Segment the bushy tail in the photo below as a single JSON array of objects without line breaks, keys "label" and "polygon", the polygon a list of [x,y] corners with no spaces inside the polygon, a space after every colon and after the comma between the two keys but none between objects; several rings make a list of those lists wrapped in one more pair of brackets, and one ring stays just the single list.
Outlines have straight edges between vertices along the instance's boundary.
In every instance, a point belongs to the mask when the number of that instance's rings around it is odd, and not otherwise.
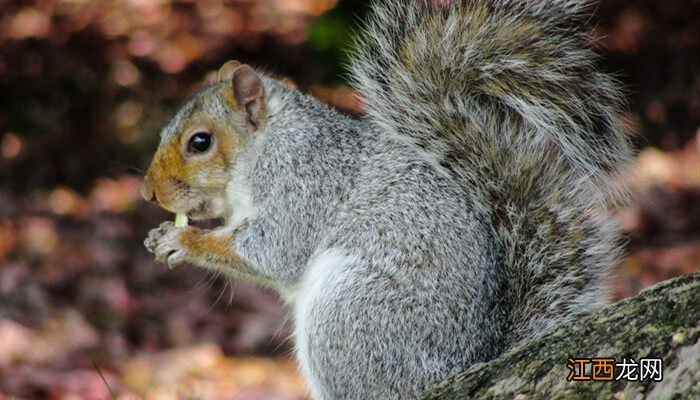
[{"label": "bushy tail", "polygon": [[424,154],[442,170],[463,181],[492,230],[506,293],[502,303],[512,328],[511,344],[550,330],[569,319],[576,319],[601,303],[605,276],[617,260],[619,235],[605,211],[612,201],[622,199],[620,186],[613,178],[631,158],[629,139],[619,126],[620,95],[612,78],[596,68],[596,55],[588,48],[589,36],[581,29],[587,17],[588,2],[579,0],[501,0],[413,1],[383,1],[376,5],[361,39],[351,70],[355,85],[364,98],[367,117],[381,129],[394,134]]}]

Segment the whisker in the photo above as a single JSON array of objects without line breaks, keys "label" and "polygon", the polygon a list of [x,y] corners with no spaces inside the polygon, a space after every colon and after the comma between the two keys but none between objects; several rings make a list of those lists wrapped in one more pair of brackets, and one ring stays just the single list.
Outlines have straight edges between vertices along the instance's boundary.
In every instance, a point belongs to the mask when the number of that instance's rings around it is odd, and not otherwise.
[{"label": "whisker", "polygon": [[226,281],[230,289],[229,292],[230,293],[227,305],[227,309],[231,307],[233,305],[234,293],[234,282],[232,277],[228,277]]},{"label": "whisker", "polygon": [[[281,332],[292,318],[292,312],[288,309],[283,318],[277,326],[269,340],[268,345],[271,345],[273,338],[279,336]],[[271,353],[275,353],[284,345],[288,343],[293,340],[294,333],[292,331],[286,338],[282,340],[272,349]]]},{"label": "whisker", "polygon": [[[206,314],[208,314],[213,310],[220,300],[225,290],[221,290],[220,292],[219,290],[219,294],[216,299],[206,312]],[[214,279],[218,278],[220,276],[221,272],[220,270],[216,270],[214,275]]]}]

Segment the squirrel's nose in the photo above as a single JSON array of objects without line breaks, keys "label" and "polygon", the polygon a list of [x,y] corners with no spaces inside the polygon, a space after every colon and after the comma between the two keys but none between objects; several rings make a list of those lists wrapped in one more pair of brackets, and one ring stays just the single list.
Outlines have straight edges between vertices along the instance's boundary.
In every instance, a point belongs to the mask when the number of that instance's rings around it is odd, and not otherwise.
[{"label": "squirrel's nose", "polygon": [[151,186],[148,177],[146,177],[142,185],[141,190],[142,197],[146,200],[152,203],[157,204],[158,202],[157,196],[155,191]]}]

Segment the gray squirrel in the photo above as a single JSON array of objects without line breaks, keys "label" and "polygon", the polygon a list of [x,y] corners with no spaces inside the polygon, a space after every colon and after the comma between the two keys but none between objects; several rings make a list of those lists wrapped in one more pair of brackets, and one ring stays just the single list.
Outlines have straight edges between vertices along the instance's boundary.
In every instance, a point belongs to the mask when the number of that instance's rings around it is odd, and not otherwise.
[{"label": "gray squirrel", "polygon": [[315,399],[415,399],[432,385],[477,363],[492,360],[515,346],[581,318],[606,303],[611,269],[619,261],[621,236],[607,209],[625,201],[625,191],[617,178],[632,156],[629,138],[620,125],[621,96],[614,80],[599,69],[584,28],[590,4],[581,0],[506,0],[410,1],[375,2],[351,66],[352,83],[363,98],[365,116],[357,121],[246,65],[231,60],[220,69],[217,80],[190,99],[162,131],[160,144],[143,183],[142,196],[166,209],[195,219],[224,218],[223,226],[210,230],[166,222],[150,232],[145,244],[158,260],[172,265],[188,263],[274,288],[293,309],[295,354]]}]

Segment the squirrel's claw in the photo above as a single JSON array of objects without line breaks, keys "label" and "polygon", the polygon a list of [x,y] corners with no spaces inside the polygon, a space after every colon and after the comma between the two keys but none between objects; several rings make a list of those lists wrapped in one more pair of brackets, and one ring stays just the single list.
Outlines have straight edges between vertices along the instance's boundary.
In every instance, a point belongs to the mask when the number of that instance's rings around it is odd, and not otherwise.
[{"label": "squirrel's claw", "polygon": [[147,250],[155,255],[156,261],[167,264],[170,268],[185,261],[185,253],[180,244],[178,238],[183,228],[176,227],[172,221],[166,221],[157,228],[151,230],[147,238],[145,239],[144,244]]}]

